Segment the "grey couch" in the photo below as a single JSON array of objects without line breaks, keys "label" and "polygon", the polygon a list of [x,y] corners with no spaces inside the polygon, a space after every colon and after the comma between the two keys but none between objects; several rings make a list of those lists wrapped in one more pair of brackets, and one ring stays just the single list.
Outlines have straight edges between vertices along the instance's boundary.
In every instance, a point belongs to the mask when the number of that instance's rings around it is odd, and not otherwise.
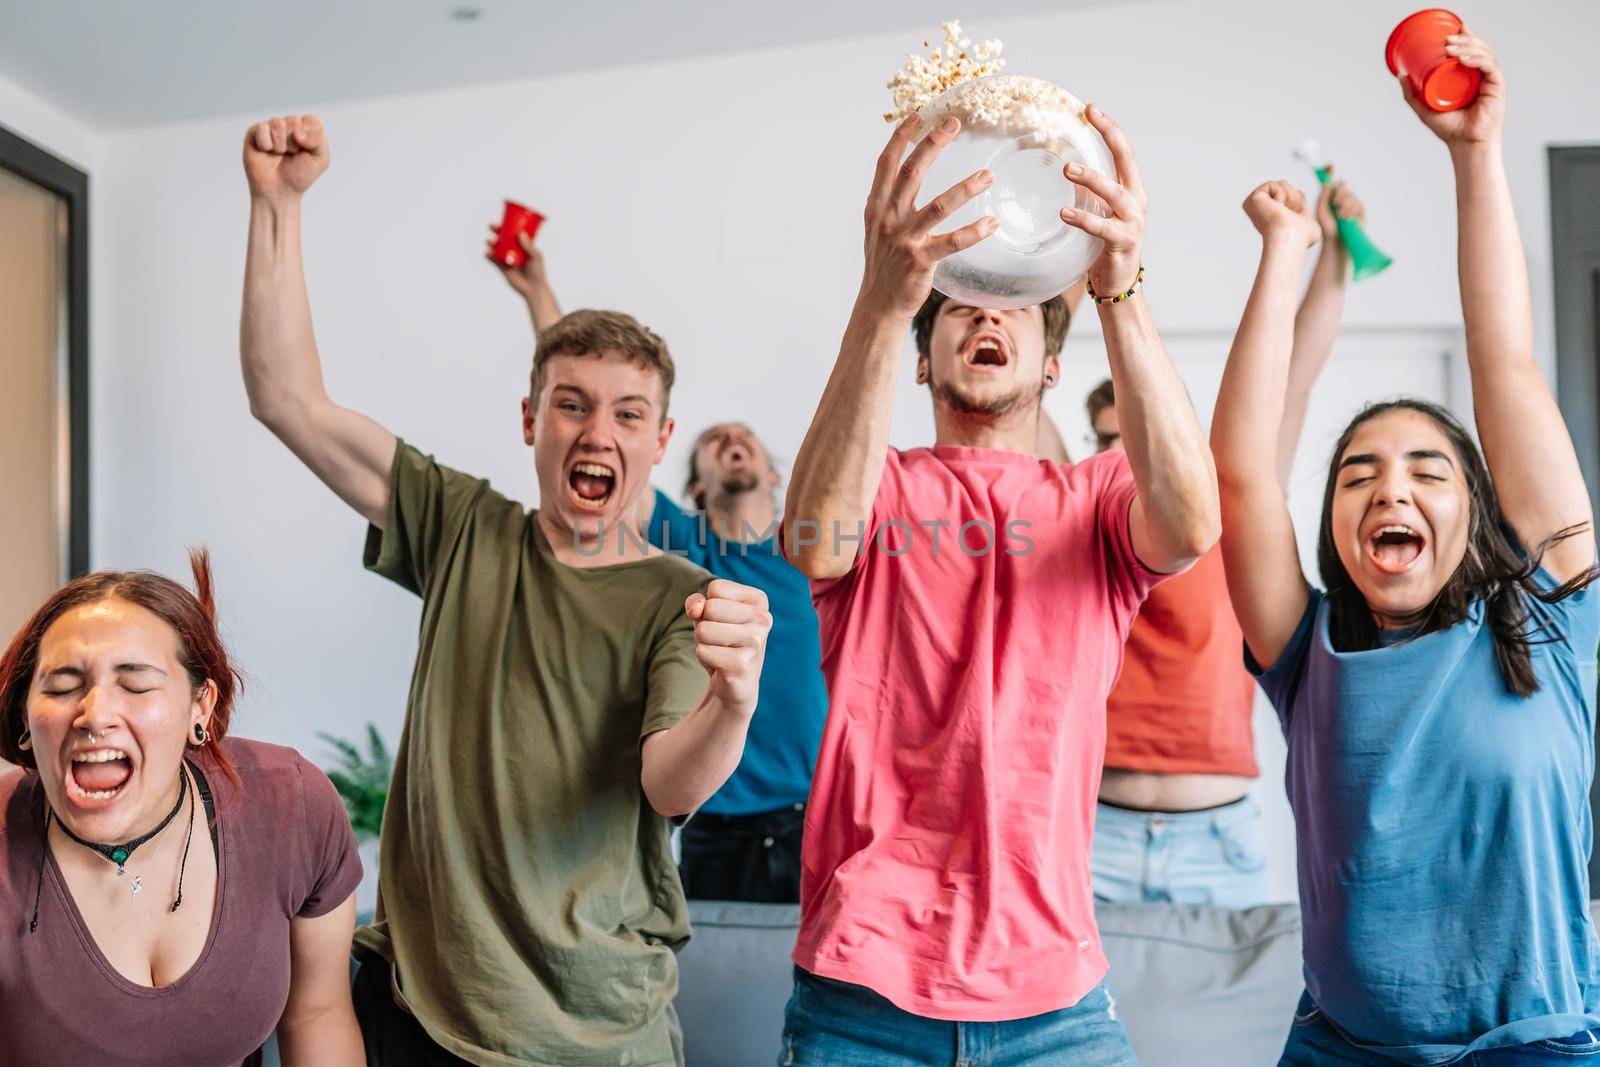
[{"label": "grey couch", "polygon": [[[1302,988],[1299,911],[1295,905],[1268,906],[1242,911],[1150,905],[1100,906],[1098,918],[1118,1011],[1144,1067],[1252,1067],[1275,1064]],[[680,956],[680,990],[676,1003],[685,1037],[688,1067],[770,1067],[778,1062],[785,1005],[792,986],[791,952],[798,927],[798,907],[690,901],[694,935]],[[275,1040],[266,1049],[265,1067],[277,1067]]]},{"label": "grey couch", "polygon": [[[1136,1051],[1144,1067],[1252,1067],[1277,1063],[1301,989],[1300,918],[1296,905],[1266,906],[1243,911],[1158,905],[1100,906],[1097,917],[1110,967],[1109,982]],[[768,1067],[778,1062],[784,1009],[792,984],[791,953],[799,915],[796,907],[691,901],[694,936],[680,956],[680,992],[675,1004],[683,1026],[689,1067]]]}]

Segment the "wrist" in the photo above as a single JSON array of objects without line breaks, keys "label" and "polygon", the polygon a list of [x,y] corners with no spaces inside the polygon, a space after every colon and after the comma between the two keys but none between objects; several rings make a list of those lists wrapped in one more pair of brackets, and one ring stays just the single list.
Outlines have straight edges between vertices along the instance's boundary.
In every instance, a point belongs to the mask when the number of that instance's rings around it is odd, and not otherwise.
[{"label": "wrist", "polygon": [[1297,252],[1302,253],[1309,251],[1308,242],[1303,232],[1296,232],[1293,227],[1284,226],[1270,229],[1262,234],[1263,252],[1270,251],[1277,254],[1284,254]]},{"label": "wrist", "polygon": [[864,331],[870,334],[894,334],[902,337],[910,325],[915,314],[915,309],[909,312],[898,306],[898,302],[882,296],[874,291],[868,279],[864,279],[851,315],[850,326],[853,330]]},{"label": "wrist", "polygon": [[1094,265],[1086,275],[1086,280],[1098,296],[1105,298],[1124,293],[1136,286],[1143,267],[1142,263],[1137,257],[1130,261],[1118,261],[1113,263]]},{"label": "wrist", "polygon": [[742,698],[736,698],[725,694],[721,694],[714,697],[718,711],[723,715],[736,722],[747,722],[752,719],[755,712],[757,702],[754,696],[748,699]]},{"label": "wrist", "polygon": [[250,203],[253,211],[258,210],[279,214],[298,210],[301,204],[303,194],[291,192],[268,193],[251,190]]},{"label": "wrist", "polygon": [[1448,146],[1453,165],[1458,168],[1485,163],[1498,162],[1501,156],[1501,143],[1498,135],[1484,140],[1461,140],[1448,142]]}]

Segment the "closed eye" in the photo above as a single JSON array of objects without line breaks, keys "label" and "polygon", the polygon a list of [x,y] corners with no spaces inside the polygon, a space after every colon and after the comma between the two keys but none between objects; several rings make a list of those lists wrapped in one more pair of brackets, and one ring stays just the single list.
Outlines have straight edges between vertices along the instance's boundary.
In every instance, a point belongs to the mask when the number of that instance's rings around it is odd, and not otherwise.
[{"label": "closed eye", "polygon": [[1342,488],[1353,488],[1358,487],[1372,481],[1374,476],[1368,475],[1354,478],[1344,483]]}]

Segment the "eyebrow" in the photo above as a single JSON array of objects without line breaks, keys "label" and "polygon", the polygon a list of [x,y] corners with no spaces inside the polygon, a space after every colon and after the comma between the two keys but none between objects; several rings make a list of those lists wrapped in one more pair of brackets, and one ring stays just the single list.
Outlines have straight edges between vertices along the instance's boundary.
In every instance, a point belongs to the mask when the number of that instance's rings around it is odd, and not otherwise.
[{"label": "eyebrow", "polygon": [[[574,394],[586,402],[592,401],[591,395],[578,386],[563,383],[552,386],[552,393],[565,392]],[[613,401],[614,405],[630,403],[642,403],[649,406],[653,403],[648,396],[641,394],[630,394]]]},{"label": "eyebrow", "polygon": [[[152,672],[166,675],[166,671],[154,665],[144,663],[129,662],[117,664],[114,669],[118,673]],[[81,678],[85,676],[85,672],[80,668],[71,666],[64,666],[47,670],[41,678],[68,677],[66,676]]]},{"label": "eyebrow", "polygon": [[[1442,451],[1431,449],[1407,451],[1404,456],[1409,460],[1417,460],[1434,459],[1441,460],[1454,469],[1454,464],[1449,455]],[[1338,470],[1342,470],[1346,467],[1354,465],[1375,465],[1379,463],[1379,457],[1372,453],[1364,453],[1349,456],[1340,462]]]}]

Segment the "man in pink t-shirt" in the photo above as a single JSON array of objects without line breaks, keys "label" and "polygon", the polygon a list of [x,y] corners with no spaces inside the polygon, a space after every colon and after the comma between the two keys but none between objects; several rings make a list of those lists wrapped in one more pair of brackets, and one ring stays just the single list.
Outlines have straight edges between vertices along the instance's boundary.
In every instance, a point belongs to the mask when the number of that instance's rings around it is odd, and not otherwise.
[{"label": "man in pink t-shirt", "polygon": [[[1129,1063],[1134,1057],[1102,982],[1106,968],[1093,917],[1089,851],[1105,740],[1105,699],[1118,673],[1128,627],[1148,589],[1210,549],[1220,533],[1215,476],[1204,436],[1138,289],[1145,197],[1129,142],[1105,114],[1086,113],[1112,150],[1117,176],[1068,170],[1067,179],[1107,201],[1112,218],[1063,209],[1063,221],[1105,241],[1088,275],[1119,396],[1126,448],[1071,466],[1035,456],[1041,393],[1057,383],[1063,323],[1059,306],[990,312],[929,295],[938,260],[991,234],[993,217],[938,236],[937,223],[990,184],[984,170],[917,209],[922,174],[957,131],[947,122],[906,155],[917,120],[900,125],[880,158],[867,209],[866,273],[835,367],[795,466],[783,529],[787,557],[812,579],[831,703],[806,820],[795,993],[785,1022],[785,1064],[947,1064],[1003,1047],[1005,1062]],[[888,447],[892,397],[907,330],[917,320],[917,376],[934,394],[935,447],[902,451]]]}]

